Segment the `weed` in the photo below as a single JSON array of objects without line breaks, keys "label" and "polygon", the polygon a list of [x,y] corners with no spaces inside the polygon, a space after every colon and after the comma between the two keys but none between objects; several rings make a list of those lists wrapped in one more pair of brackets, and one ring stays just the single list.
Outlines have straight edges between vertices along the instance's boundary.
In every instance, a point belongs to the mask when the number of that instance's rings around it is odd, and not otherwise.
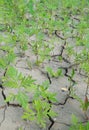
[{"label": "weed", "polygon": [[[40,65],[42,63],[46,60],[50,60],[51,58],[50,54],[54,48],[54,32],[57,30],[63,34],[62,40],[66,40],[68,45],[67,38],[75,37],[75,44],[79,46],[83,46],[84,48],[82,51],[75,54],[74,49],[70,44],[66,47],[68,57],[71,57],[73,54],[76,63],[78,62],[81,69],[85,71],[86,74],[89,78],[89,42],[88,44],[89,38],[89,4],[88,0],[64,0],[66,1],[60,0],[24,0],[7,0],[9,1],[4,0],[0,0],[0,56],[0,71],[5,72],[1,78],[4,87],[13,88],[17,90],[17,93],[10,93],[8,97],[6,97],[6,102],[17,101],[21,105],[24,110],[22,118],[29,120],[34,120],[43,127],[45,127],[48,116],[54,117],[56,115],[52,108],[52,104],[48,101],[56,102],[56,97],[55,93],[48,92],[49,85],[47,81],[41,84],[36,84],[34,79],[30,76],[25,76],[21,73],[19,73],[14,64],[16,63],[17,56],[15,50],[17,50],[21,53],[27,51],[29,46],[28,41],[28,37],[35,35],[36,39],[30,43],[30,47],[35,55],[37,60],[35,61],[36,65]],[[49,67],[45,69],[51,77],[57,77],[62,76],[62,70],[58,69],[55,73],[52,68]],[[88,110],[89,103],[86,95],[86,99],[84,102],[77,98],[80,102],[84,110]],[[29,101],[29,94],[32,93],[33,95],[32,100],[30,105]],[[74,128],[79,129],[85,127],[82,125],[77,127],[74,126]],[[32,63],[29,61],[27,61],[30,68],[32,68]],[[59,63],[64,58],[59,55]],[[75,73],[72,69],[71,77],[72,79]],[[71,28],[75,29],[76,34],[75,34]],[[71,87],[71,80],[69,76],[70,85]],[[47,40],[50,38],[52,40]],[[86,125],[87,129],[89,127]],[[76,17],[78,14],[78,18]],[[47,37],[48,39],[44,38]],[[70,25],[73,24],[73,26]]]},{"label": "weed", "polygon": [[72,115],[72,124],[70,128],[68,129],[71,130],[88,130],[89,128],[89,122],[85,123],[83,123],[79,122],[79,120],[76,116]]}]

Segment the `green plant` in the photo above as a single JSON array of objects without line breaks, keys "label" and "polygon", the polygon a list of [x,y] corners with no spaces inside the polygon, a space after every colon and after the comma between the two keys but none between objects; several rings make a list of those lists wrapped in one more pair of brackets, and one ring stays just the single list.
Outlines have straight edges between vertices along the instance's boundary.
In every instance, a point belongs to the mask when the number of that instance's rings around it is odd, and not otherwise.
[{"label": "green plant", "polygon": [[87,95],[85,95],[84,100],[79,97],[79,96],[74,93],[74,91],[72,91],[71,96],[73,96],[73,98],[74,98],[80,103],[80,107],[83,111],[87,121],[89,118],[87,114],[87,113],[89,106],[89,101]]},{"label": "green plant", "polygon": [[38,99],[40,100],[35,100],[33,103],[32,111],[30,108],[30,106],[29,106],[26,108],[25,109],[24,115],[22,117],[23,119],[34,120],[38,123],[36,124],[38,124],[42,127],[45,127],[46,123],[46,121],[48,117],[49,116],[53,117],[57,115],[51,110],[50,109],[50,104],[44,101],[45,100]]},{"label": "green plant", "polygon": [[[41,84],[36,84],[34,79],[30,76],[25,76],[21,73],[19,73],[15,66],[18,56],[16,52],[17,49],[19,53],[25,54],[25,51],[29,49],[29,45],[36,57],[36,62],[35,60],[36,65],[40,65],[40,63],[42,63],[46,60],[50,60],[51,58],[50,54],[54,48],[54,41],[56,42],[55,35],[54,37],[54,32],[57,30],[63,33],[63,37],[62,40],[66,40],[68,46],[65,46],[69,58],[72,54],[75,58],[75,62],[77,63],[78,62],[81,69],[85,71],[86,74],[89,78],[89,59],[88,61],[89,53],[89,42],[88,44],[89,38],[89,4],[88,0],[78,0],[80,1],[74,0],[64,0],[66,1],[60,0],[24,0],[6,0],[0,0],[0,56],[0,71],[4,72],[2,78],[1,76],[2,84],[5,87],[13,88],[17,90],[17,93],[10,93],[6,98],[5,102],[17,101],[19,104],[24,109],[23,118],[24,119],[30,120],[34,120],[39,124],[45,128],[46,120],[49,116],[54,117],[55,113],[52,109],[52,104],[48,101],[55,102],[56,102],[56,97],[55,93],[52,93],[48,91],[48,89],[49,85],[47,81]],[[67,39],[71,37],[71,35],[75,37],[75,45],[82,46],[85,48],[79,53],[73,51],[73,47],[69,45]],[[62,71],[63,70],[59,69],[55,72],[52,68],[48,67],[46,68],[47,74],[48,72],[51,77],[57,77],[62,76]],[[78,98],[82,106],[82,108],[87,110],[89,105],[89,102],[86,103],[82,101]],[[72,79],[75,73],[73,69],[69,78],[70,83],[70,87],[72,86],[71,77]],[[28,44],[28,38],[34,35],[35,36],[35,40],[31,41],[32,42]],[[33,93],[31,104],[29,102],[29,95]],[[76,31],[76,34],[73,33],[73,29],[69,26],[73,23],[73,27]],[[29,62],[31,61],[27,61],[29,66],[32,68],[32,63]],[[59,60],[63,60],[63,57],[59,55]],[[77,23],[72,19],[76,19],[78,21]],[[75,18],[78,14],[79,18]],[[58,39],[58,43],[60,46],[60,43]],[[50,38],[51,40],[48,39]]]},{"label": "green plant", "polygon": [[[29,36],[36,35],[36,41],[31,43],[31,47],[34,53],[37,57],[36,65],[37,64],[42,63],[45,59],[49,59],[50,58],[49,54],[53,47],[49,47],[49,43],[46,41],[43,42],[44,38],[43,30],[45,29],[43,25],[45,20],[44,15],[46,16],[46,12],[45,8],[40,5],[42,4],[33,0],[25,1],[26,0],[15,1],[11,0],[5,1],[6,0],[1,0],[0,3],[1,7],[0,8],[0,19],[0,30],[3,31],[4,35],[2,34],[1,33],[2,37],[0,37],[0,50],[2,54],[0,57],[0,70],[4,71],[4,73],[2,77],[1,76],[2,84],[4,87],[8,87],[12,89],[16,89],[17,93],[11,93],[7,96],[5,101],[10,103],[11,102],[15,101],[19,103],[19,105],[23,108],[24,112],[22,118],[28,120],[36,120],[37,123],[43,127],[45,127],[46,123],[46,118],[49,118],[49,116],[53,117],[57,114],[53,111],[51,105],[48,101],[55,102],[56,102],[56,96],[55,94],[48,91],[48,86],[49,86],[48,82],[44,82],[42,85],[38,84],[35,84],[35,80],[30,76],[25,77],[22,73],[19,73],[15,66],[12,64],[15,64],[17,56],[16,52],[15,51],[15,47],[19,52],[23,51],[23,52],[28,49],[28,44],[27,37]],[[29,102],[29,97],[30,93],[33,94],[31,104]],[[50,20],[51,16],[50,11],[47,17],[48,17],[48,21],[51,25],[49,18]],[[28,12],[32,16],[28,16],[29,18],[25,17]],[[38,8],[33,8],[36,6]],[[30,21],[28,20],[30,17]],[[44,19],[43,21],[40,19]],[[50,2],[49,5],[50,7]],[[45,26],[46,28],[46,23]],[[51,26],[50,29],[51,31]]]},{"label": "green plant", "polygon": [[[23,119],[32,120],[36,120],[37,123],[43,127],[45,127],[46,123],[46,118],[48,118],[48,116],[49,116],[53,117],[57,115],[56,114],[51,108],[51,103],[50,105],[49,101],[54,102],[56,102],[57,101],[55,97],[56,95],[50,92],[48,92],[48,88],[49,84],[48,81],[46,81],[41,85],[37,85],[35,84],[35,80],[30,77],[31,76],[25,77],[21,74],[23,73],[19,73],[16,68],[12,67],[14,66],[9,66],[5,75],[5,76],[2,77],[3,85],[3,86],[7,87],[14,88],[18,91],[17,92],[16,94],[12,93],[9,93],[9,94],[6,99],[5,101],[7,102],[16,101],[21,105],[24,110],[23,116],[22,117]],[[29,97],[30,93],[33,93],[33,97],[30,105],[29,102]]]},{"label": "green plant", "polygon": [[53,70],[51,67],[47,67],[46,70],[51,77],[56,77],[56,78],[60,76],[62,76],[62,69],[58,69],[56,72],[54,71]]},{"label": "green plant", "polygon": [[50,51],[52,51],[52,47],[49,47],[48,43],[44,41],[43,40],[45,39],[41,39],[41,34],[38,35],[40,36],[36,38],[40,40],[38,40],[32,43],[32,49],[34,53],[36,56],[36,65],[40,65],[38,64],[43,63],[44,60],[49,60],[51,58],[50,55]]},{"label": "green plant", "polygon": [[21,127],[17,130],[23,130],[23,128]]},{"label": "green plant", "polygon": [[72,115],[72,124],[69,129],[70,130],[88,130],[89,128],[89,122],[85,123],[83,123],[79,122],[79,120],[76,116]]}]

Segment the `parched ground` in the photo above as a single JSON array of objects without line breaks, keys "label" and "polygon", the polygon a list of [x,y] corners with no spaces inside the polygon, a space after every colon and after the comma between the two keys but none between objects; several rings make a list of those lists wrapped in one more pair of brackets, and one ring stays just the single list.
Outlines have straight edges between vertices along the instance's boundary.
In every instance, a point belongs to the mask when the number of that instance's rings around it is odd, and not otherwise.
[{"label": "parched ground", "polygon": [[[51,60],[49,61],[47,60],[43,62],[40,66],[36,66],[35,63],[36,57],[33,53],[31,49],[31,47],[29,44],[29,48],[24,54],[20,55],[16,52],[18,56],[18,57],[15,63],[15,67],[21,72],[25,75],[30,75],[34,78],[32,79],[36,79],[36,82],[41,84],[43,81],[48,80],[49,80],[50,86],[49,91],[58,93],[57,94],[57,98],[58,102],[54,104],[53,103],[53,108],[57,113],[57,117],[54,118],[47,121],[47,125],[45,129],[41,128],[33,122],[27,121],[23,121],[21,118],[23,111],[21,107],[18,106],[20,105],[11,104],[8,107],[4,101],[6,95],[7,96],[10,91],[15,92],[16,90],[8,88],[4,88],[3,90],[1,85],[0,88],[0,130],[20,130],[21,127],[23,130],[69,130],[69,128],[71,124],[71,120],[72,114],[76,115],[80,120],[82,122],[86,120],[84,113],[80,107],[80,103],[70,95],[72,89],[74,89],[76,93],[80,98],[84,100],[85,94],[87,89],[87,85],[85,81],[86,78],[83,72],[78,68],[78,64],[75,63],[75,57],[72,55],[68,57],[67,50],[67,45],[72,46],[73,46],[73,48],[74,52],[79,53],[82,49],[82,47],[80,46],[76,46],[76,44],[75,39],[71,37],[65,40],[64,36],[60,33],[56,32],[53,35],[55,39],[54,42],[54,49],[51,53]],[[45,69],[48,66],[52,67],[55,72],[58,68],[62,69],[62,76],[56,77],[58,78],[52,77],[47,73]],[[30,69],[27,63],[27,60],[29,60],[29,58],[32,64],[31,68]],[[71,76],[72,69],[76,70],[75,71],[75,74],[73,78]],[[32,37],[28,38],[30,42],[35,39],[33,35]],[[58,61],[58,56],[62,56],[62,60]],[[46,38],[50,40],[50,36]]]}]

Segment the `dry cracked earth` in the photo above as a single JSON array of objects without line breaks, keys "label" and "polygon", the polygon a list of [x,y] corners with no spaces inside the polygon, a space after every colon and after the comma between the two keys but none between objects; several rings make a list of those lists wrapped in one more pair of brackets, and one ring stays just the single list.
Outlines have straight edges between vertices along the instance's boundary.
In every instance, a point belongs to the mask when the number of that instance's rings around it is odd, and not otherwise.
[{"label": "dry cracked earth", "polygon": [[[68,57],[66,47],[67,49],[67,45],[72,46],[74,51],[78,54],[82,49],[82,47],[78,46],[76,47],[75,39],[73,37],[69,37],[69,38],[65,40],[64,36],[56,31],[55,30],[54,37],[54,44],[55,48],[54,49],[51,53],[51,60],[45,61],[40,65],[40,67],[35,65],[36,56],[32,52],[30,44],[29,45],[29,49],[24,53],[21,55],[19,55],[18,51],[15,53],[19,56],[18,57],[15,63],[15,67],[21,72],[25,75],[31,75],[35,80],[36,78],[36,82],[41,84],[44,80],[49,80],[50,86],[49,91],[58,93],[57,94],[57,98],[58,102],[53,104],[53,108],[57,113],[57,117],[53,118],[53,119],[49,117],[49,120],[47,121],[47,125],[45,129],[39,127],[36,123],[29,121],[25,121],[21,119],[21,118],[23,111],[19,104],[13,103],[5,103],[4,100],[10,91],[15,92],[16,90],[9,88],[4,88],[4,85],[3,87],[1,82],[0,85],[0,130],[19,130],[20,127],[24,130],[68,130],[71,125],[71,118],[72,114],[76,115],[80,120],[83,123],[86,119],[85,115],[80,107],[80,103],[70,95],[71,91],[71,87],[72,88],[76,91],[76,93],[80,98],[84,99],[85,94],[87,89],[87,85],[85,81],[86,78],[83,72],[78,68],[78,64],[75,63],[75,59],[73,55],[72,55]],[[50,76],[48,72],[44,69],[48,66],[52,67],[55,72],[58,68],[61,68],[63,74],[57,78],[53,77]],[[32,64],[30,70],[27,61],[29,58]],[[71,72],[73,68],[75,70],[75,74],[73,78],[71,76]],[[30,42],[35,39],[35,36],[33,36],[29,38],[29,42]],[[63,59],[59,61],[57,57],[61,56]],[[5,72],[1,72],[0,76],[5,75]],[[45,39],[50,39],[50,36]]]}]

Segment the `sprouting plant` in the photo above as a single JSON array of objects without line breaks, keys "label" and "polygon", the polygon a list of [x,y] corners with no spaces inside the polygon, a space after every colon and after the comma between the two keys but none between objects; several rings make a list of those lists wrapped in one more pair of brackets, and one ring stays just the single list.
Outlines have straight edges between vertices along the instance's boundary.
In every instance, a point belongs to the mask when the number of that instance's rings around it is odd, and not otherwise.
[{"label": "sprouting plant", "polygon": [[49,47],[49,43],[48,43],[42,40],[45,40],[40,38],[41,36],[41,34],[38,35],[40,36],[36,38],[40,40],[38,40],[32,43],[32,49],[34,53],[36,56],[36,65],[40,65],[38,64],[43,63],[44,60],[49,60],[51,58],[50,55],[51,50],[52,52],[52,47]]},{"label": "sprouting plant", "polygon": [[89,122],[85,123],[79,122],[79,119],[74,115],[72,115],[72,124],[69,129],[70,130],[88,130],[89,128]]},{"label": "sprouting plant", "polygon": [[[17,54],[16,51],[23,52],[25,55],[25,51],[29,49],[28,38],[34,35],[36,39],[30,43],[30,50],[31,48],[36,57],[36,62],[35,60],[36,65],[40,65],[41,62],[42,64],[45,60],[49,60],[51,58],[50,53],[53,49],[54,43],[53,44],[55,30],[62,31],[63,34],[66,39],[71,37],[71,32],[73,33],[71,27],[70,27],[73,22],[73,28],[74,28],[77,35],[73,34],[72,35],[75,36],[75,41],[77,45],[82,46],[85,48],[79,53],[78,51],[75,57],[73,50],[72,46],[68,45],[67,51],[68,55],[69,56],[74,55],[77,62],[78,60],[79,66],[80,68],[85,71],[87,76],[89,77],[89,59],[88,61],[89,53],[89,43],[88,45],[89,37],[89,4],[88,0],[78,0],[80,1],[74,0],[64,0],[66,1],[60,0],[24,0],[7,0],[9,1],[4,0],[0,0],[0,56],[0,71],[4,72],[2,77],[1,78],[2,82],[2,86],[16,89],[17,93],[11,93],[7,96],[5,101],[8,102],[14,101],[18,102],[21,107],[23,108],[24,112],[22,118],[28,120],[33,120],[35,121],[42,126],[45,127],[46,123],[46,119],[50,116],[53,117],[57,114],[52,110],[52,106],[51,102],[56,102],[56,94],[54,93],[49,92],[48,89],[49,85],[47,81],[41,84],[36,84],[34,79],[30,76],[25,76],[16,69],[15,64],[17,58]],[[62,75],[62,71],[63,70],[59,69],[56,71],[49,67],[46,68],[47,74],[48,72],[51,77],[58,77]],[[77,98],[81,105],[84,110],[88,110],[89,103],[86,95],[85,100],[86,101],[81,101],[81,99]],[[76,71],[72,70],[71,74],[69,77],[70,85],[71,87],[73,82],[72,83],[71,77],[72,79]],[[32,68],[32,63],[29,62],[31,61],[27,61],[30,68]],[[29,95],[30,95],[32,94],[31,102],[29,104]],[[64,59],[61,57],[63,56],[59,56],[59,61]],[[78,21],[77,24],[73,21],[73,19]],[[79,18],[75,18],[78,14]],[[50,41],[47,39],[51,39]]]},{"label": "sprouting plant", "polygon": [[73,46],[68,46],[66,47],[67,53],[68,58],[69,57],[73,55],[74,55],[74,53]]},{"label": "sprouting plant", "polygon": [[51,110],[50,105],[49,103],[45,102],[45,100],[44,100],[38,99],[40,100],[36,100],[33,102],[33,106],[31,111],[30,106],[27,107],[29,108],[26,108],[24,113],[22,117],[23,119],[34,120],[38,123],[36,124],[38,124],[42,127],[45,127],[46,125],[46,120],[49,116],[53,117],[57,115],[56,114],[55,112]]},{"label": "sprouting plant", "polygon": [[23,128],[21,127],[19,128],[17,129],[19,130],[23,130]]},{"label": "sprouting plant", "polygon": [[[35,81],[31,76],[25,77],[21,74],[23,73],[19,73],[16,68],[12,67],[14,66],[9,66],[5,75],[5,76],[2,77],[3,86],[7,87],[14,88],[17,90],[17,93],[13,94],[15,93],[9,93],[9,94],[6,99],[5,101],[10,103],[12,101],[16,101],[21,105],[24,110],[24,112],[22,118],[24,119],[31,120],[35,121],[35,119],[37,123],[43,127],[45,127],[46,123],[46,118],[50,117],[49,116],[53,117],[56,116],[56,113],[52,110],[51,105],[49,102],[54,102],[58,101],[56,99],[56,94],[54,93],[49,92],[48,89],[49,85],[48,81],[43,82],[42,85],[37,84],[36,86]],[[33,93],[31,104],[29,104],[29,94],[32,93]]]},{"label": "sprouting plant", "polygon": [[60,76],[62,76],[62,69],[59,69],[55,72],[51,67],[47,67],[46,70],[49,74],[51,77],[56,77],[56,78]]},{"label": "sprouting plant", "polygon": [[80,107],[83,111],[86,118],[88,121],[89,118],[87,114],[87,113],[89,106],[89,101],[87,95],[85,94],[84,100],[82,99],[77,95],[73,92],[71,94],[73,97],[74,98],[80,103]]}]

